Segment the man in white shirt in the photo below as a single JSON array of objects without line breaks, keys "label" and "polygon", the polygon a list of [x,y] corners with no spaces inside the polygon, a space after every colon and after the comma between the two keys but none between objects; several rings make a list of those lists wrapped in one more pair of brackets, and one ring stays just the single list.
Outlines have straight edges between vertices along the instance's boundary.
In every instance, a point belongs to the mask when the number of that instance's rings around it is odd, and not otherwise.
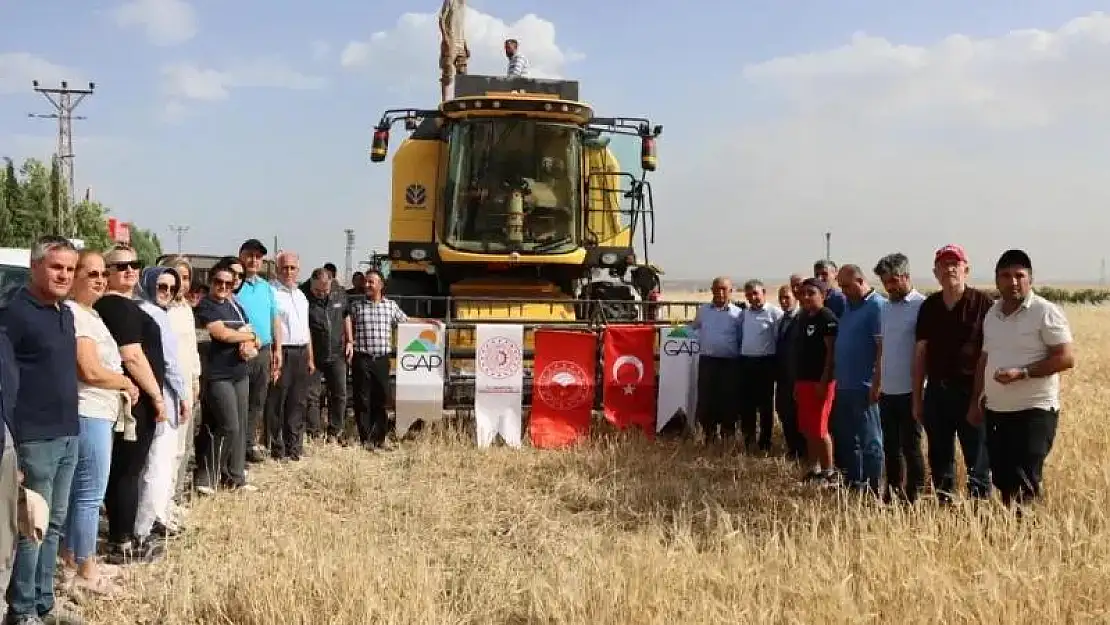
[{"label": "man in white shirt", "polygon": [[[776,350],[778,325],[783,317],[783,310],[766,302],[765,286],[761,281],[752,279],[744,284],[744,293],[749,306],[741,311],[740,380],[740,423],[746,447],[750,449],[757,443],[760,451],[770,451],[774,426],[774,390],[776,371]],[[757,414],[759,426],[757,434]]]},{"label": "man in white shirt", "polygon": [[282,338],[281,370],[273,372],[275,379],[267,396],[266,415],[271,454],[274,459],[299,461],[303,450],[307,394],[315,369],[309,325],[309,303],[297,282],[300,269],[299,257],[294,252],[282,251],[276,257],[278,280],[273,283]]},{"label": "man in white shirt", "polygon": [[904,254],[896,253],[882,257],[873,269],[887,293],[888,301],[883,304],[880,314],[881,335],[877,352],[876,372],[871,385],[871,403],[879,403],[886,471],[886,490],[883,500],[889,502],[898,499],[914,504],[924,487],[925,479],[925,463],[921,447],[923,427],[913,417],[913,372],[917,316],[925,297],[912,286],[908,259]]},{"label": "man in white shirt", "polygon": [[507,39],[504,43],[504,50],[508,61],[507,72],[506,76],[510,78],[525,78],[529,76],[529,64],[525,56],[519,53],[519,42],[515,39]]},{"label": "man in white shirt", "polygon": [[1003,253],[996,265],[996,283],[1000,296],[983,320],[984,343],[975,382],[976,396],[982,395],[982,401],[973,406],[967,418],[974,423],[986,421],[987,444],[993,483],[999,492],[1005,505],[1029,503],[1040,498],[1043,464],[1054,443],[1060,406],[1059,373],[1073,368],[1072,336],[1067,319],[1059,307],[1033,292],[1031,259],[1023,250],[1009,250]]}]

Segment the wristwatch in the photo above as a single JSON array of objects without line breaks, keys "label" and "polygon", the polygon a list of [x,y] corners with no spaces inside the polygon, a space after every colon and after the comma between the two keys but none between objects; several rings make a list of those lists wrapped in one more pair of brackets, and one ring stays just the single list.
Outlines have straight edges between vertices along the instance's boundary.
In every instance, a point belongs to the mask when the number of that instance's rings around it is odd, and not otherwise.
[{"label": "wristwatch", "polygon": [[1030,377],[1030,373],[1028,367],[1023,367],[1020,369],[1021,379],[1029,379]]}]

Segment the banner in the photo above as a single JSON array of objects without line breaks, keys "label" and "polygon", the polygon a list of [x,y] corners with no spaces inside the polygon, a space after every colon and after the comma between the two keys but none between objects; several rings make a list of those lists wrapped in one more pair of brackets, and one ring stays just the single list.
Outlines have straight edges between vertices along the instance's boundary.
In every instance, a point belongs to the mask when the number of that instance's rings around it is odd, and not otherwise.
[{"label": "banner", "polygon": [[425,424],[442,419],[445,382],[444,331],[437,325],[425,323],[402,323],[397,325],[396,338],[396,356],[395,427],[397,437],[403,437],[414,423],[422,420]]},{"label": "banner", "polygon": [[477,443],[481,448],[491,445],[499,433],[507,445],[520,448],[522,441],[523,337],[523,326],[518,324],[479,324],[476,330],[475,373],[475,413],[477,428]]},{"label": "banner", "polygon": [[604,411],[606,419],[621,429],[631,426],[639,426],[650,439],[654,436],[656,382],[655,377],[654,352],[655,329],[651,326],[610,326],[605,329],[603,368],[604,389],[603,394]]},{"label": "banner", "polygon": [[576,443],[588,434],[595,397],[595,388],[597,336],[591,331],[535,330],[535,350],[532,403],[529,425],[529,434],[533,446],[539,448],[558,448]]},{"label": "banner", "polygon": [[660,328],[659,385],[656,422],[656,432],[660,431],[670,422],[676,418],[680,419],[684,427],[694,427],[697,381],[697,361],[700,348],[696,330],[687,326]]}]

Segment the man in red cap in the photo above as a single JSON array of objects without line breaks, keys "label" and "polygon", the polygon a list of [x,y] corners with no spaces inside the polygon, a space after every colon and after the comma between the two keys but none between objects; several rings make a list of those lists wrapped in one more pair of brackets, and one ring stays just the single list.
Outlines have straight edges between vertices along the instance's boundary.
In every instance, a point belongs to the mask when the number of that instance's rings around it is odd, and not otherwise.
[{"label": "man in red cap", "polygon": [[982,423],[973,424],[967,419],[975,406],[973,400],[975,375],[983,344],[983,321],[994,302],[987,294],[968,285],[969,269],[967,253],[960,245],[950,244],[937,250],[934,260],[934,275],[942,290],[928,296],[921,306],[915,328],[916,341],[912,392],[914,417],[924,425],[928,441],[928,458],[934,490],[942,503],[951,502],[955,493],[955,439],[959,440],[967,469],[969,495],[975,498],[989,498],[991,486],[984,428]]}]

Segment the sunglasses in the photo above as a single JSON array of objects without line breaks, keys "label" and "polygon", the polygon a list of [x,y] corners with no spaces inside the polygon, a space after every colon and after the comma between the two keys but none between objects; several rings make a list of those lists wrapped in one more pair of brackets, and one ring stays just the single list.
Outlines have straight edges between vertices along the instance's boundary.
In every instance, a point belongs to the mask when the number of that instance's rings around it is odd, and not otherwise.
[{"label": "sunglasses", "polygon": [[88,279],[99,279],[107,277],[107,271],[89,271],[85,274]]},{"label": "sunglasses", "polygon": [[139,270],[143,268],[143,263],[139,260],[135,260],[131,261],[127,261],[112,263],[108,266],[118,271],[123,272],[128,269],[135,270]]},{"label": "sunglasses", "polygon": [[172,293],[176,291],[176,287],[173,285],[165,283],[157,283],[157,291],[160,293]]}]

